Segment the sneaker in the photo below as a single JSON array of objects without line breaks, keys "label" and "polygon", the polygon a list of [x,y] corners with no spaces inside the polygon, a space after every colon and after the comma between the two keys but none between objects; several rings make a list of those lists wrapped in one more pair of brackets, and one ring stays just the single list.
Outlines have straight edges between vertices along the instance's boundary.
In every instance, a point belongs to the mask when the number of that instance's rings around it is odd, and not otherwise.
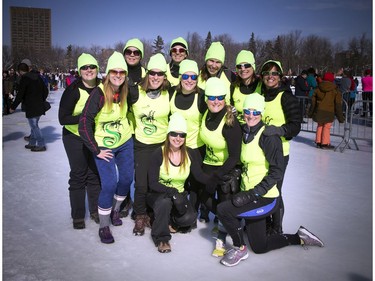
[{"label": "sneaker", "polygon": [[73,219],[73,228],[76,229],[84,229],[85,227],[85,223],[84,219]]},{"label": "sneaker", "polygon": [[223,257],[225,252],[226,251],[225,246],[222,240],[220,239],[216,239],[216,244],[215,248],[212,253],[212,256],[217,257]]},{"label": "sneaker", "polygon": [[137,236],[141,236],[144,235],[146,225],[145,224],[145,216],[147,215],[136,215],[135,221],[135,225],[133,229],[133,234]]},{"label": "sneaker", "polygon": [[119,212],[117,211],[112,211],[110,215],[111,220],[113,225],[115,226],[119,226],[122,225],[122,220],[120,219]]},{"label": "sneaker", "polygon": [[46,151],[46,147],[44,146],[36,146],[33,148],[31,148],[31,151],[34,152],[41,152]]},{"label": "sneaker", "polygon": [[99,216],[97,212],[92,213],[90,215],[90,219],[94,221],[95,223],[99,224],[100,220],[99,221]]},{"label": "sneaker", "polygon": [[37,147],[34,145],[27,144],[26,146],[25,144],[25,148],[28,149],[33,149]]},{"label": "sneaker", "polygon": [[315,235],[311,232],[302,226],[301,225],[297,232],[300,238],[303,242],[302,246],[315,246],[324,247],[324,243]]},{"label": "sneaker", "polygon": [[114,239],[111,233],[109,226],[105,226],[107,227],[100,228],[99,231],[99,235],[101,242],[107,244],[114,243]]},{"label": "sneaker", "polygon": [[224,256],[220,261],[221,264],[231,267],[237,265],[240,261],[245,260],[248,258],[248,254],[247,247],[245,246],[240,247],[242,248],[236,247],[234,247],[230,249],[226,252]]},{"label": "sneaker", "polygon": [[158,247],[158,251],[161,253],[167,253],[171,252],[171,247],[168,241],[161,241],[160,243],[159,241]]}]

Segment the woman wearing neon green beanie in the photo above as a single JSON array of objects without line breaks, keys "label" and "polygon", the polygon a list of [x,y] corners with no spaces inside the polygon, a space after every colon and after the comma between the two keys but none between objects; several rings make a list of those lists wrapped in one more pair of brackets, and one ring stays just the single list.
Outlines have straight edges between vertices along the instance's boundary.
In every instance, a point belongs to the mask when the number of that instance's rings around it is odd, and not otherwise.
[{"label": "woman wearing neon green beanie", "polygon": [[147,210],[146,197],[148,188],[147,177],[147,171],[151,155],[154,150],[162,145],[166,139],[168,123],[168,117],[170,112],[169,97],[168,91],[170,84],[166,78],[167,64],[163,55],[159,53],[152,56],[147,65],[147,70],[145,78],[141,81],[137,87],[130,87],[129,105],[130,105],[135,118],[134,141],[135,165],[135,188],[133,210],[135,214],[135,225],[132,234],[140,236],[144,234],[146,226],[150,227],[150,217]]},{"label": "woman wearing neon green beanie", "polygon": [[[207,81],[210,77],[217,77],[221,79],[225,84],[227,88],[229,94],[231,83],[235,81],[236,77],[235,73],[234,73],[224,65],[225,59],[225,50],[223,45],[219,42],[212,42],[209,48],[206,53],[205,58],[205,64],[201,68],[199,77],[198,82],[198,86],[203,89],[205,89],[205,85]],[[230,94],[226,95],[226,101],[228,105],[230,102]]]},{"label": "woman wearing neon green beanie", "polygon": [[132,130],[126,117],[128,109],[127,98],[128,92],[127,75],[127,66],[121,53],[116,51],[109,57],[106,72],[106,78],[102,85],[94,89],[90,97],[87,101],[79,122],[79,132],[85,144],[94,155],[94,157],[101,181],[101,190],[98,202],[99,224],[100,222],[99,235],[101,242],[106,244],[113,243],[114,239],[109,227],[110,223],[115,226],[123,225],[119,215],[120,206],[128,194],[133,179],[134,169],[134,151],[132,134]]},{"label": "woman wearing neon green beanie", "polygon": [[179,71],[180,63],[187,58],[188,54],[188,44],[184,38],[180,37],[173,39],[170,45],[170,51],[169,55],[171,56],[171,60],[168,66],[169,66],[167,72],[167,77],[172,86],[175,86],[179,84]]},{"label": "woman wearing neon green beanie", "polygon": [[71,216],[73,220],[73,229],[81,229],[85,228],[85,216],[86,210],[85,205],[86,191],[87,193],[88,203],[90,218],[99,224],[98,207],[98,198],[101,188],[98,174],[92,153],[88,149],[79,135],[78,128],[79,120],[84,106],[88,98],[93,92],[94,88],[101,84],[101,80],[97,78],[99,68],[97,60],[91,54],[82,53],[78,58],[78,68],[79,78],[77,79],[65,89],[60,100],[59,111],[59,123],[63,125],[62,134],[62,138],[64,146],[69,162],[70,167],[69,180],[69,194],[71,210]]},{"label": "woman wearing neon green beanie", "polygon": [[231,99],[231,103],[236,109],[237,113],[237,117],[240,123],[240,124],[244,124],[243,111],[243,103],[246,97],[250,94],[256,92],[261,92],[260,88],[262,84],[260,78],[255,75],[256,67],[255,60],[254,56],[252,52],[247,50],[241,50],[238,54],[236,58],[236,65],[237,75],[236,79],[232,84],[230,89]]},{"label": "woman wearing neon green beanie", "polygon": [[[301,128],[302,116],[299,105],[299,101],[293,94],[289,86],[284,84],[281,79],[283,75],[283,71],[280,61],[268,60],[262,66],[260,70],[262,82],[261,93],[265,98],[265,111],[262,117],[267,126],[264,131],[264,134],[268,136],[272,135],[276,135],[280,137],[283,145],[284,161],[284,175],[289,159],[289,142],[291,139],[299,134]],[[273,213],[269,229],[269,233],[282,233],[282,223],[284,212],[284,207],[281,190],[283,182],[283,178],[277,184],[280,194],[281,201],[279,210]]]}]

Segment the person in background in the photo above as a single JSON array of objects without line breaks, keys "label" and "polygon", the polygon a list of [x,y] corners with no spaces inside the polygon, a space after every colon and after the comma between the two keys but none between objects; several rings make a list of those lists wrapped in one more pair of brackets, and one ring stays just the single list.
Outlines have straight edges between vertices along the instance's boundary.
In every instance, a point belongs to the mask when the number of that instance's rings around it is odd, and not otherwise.
[{"label": "person in background", "polygon": [[37,71],[30,71],[29,66],[25,63],[20,63],[18,66],[18,71],[21,77],[18,92],[15,99],[8,112],[13,113],[20,103],[22,102],[22,108],[23,108],[31,130],[31,133],[28,139],[28,144],[24,147],[34,152],[41,152],[46,151],[45,141],[39,126],[40,117],[46,113],[44,106],[44,103],[48,95],[48,90]]},{"label": "person in background", "polygon": [[97,78],[99,67],[97,60],[91,55],[83,52],[78,58],[77,62],[79,77],[69,86],[64,91],[61,98],[59,108],[59,123],[63,126],[62,133],[62,138],[64,146],[69,162],[70,169],[69,176],[69,195],[71,210],[71,216],[73,220],[73,229],[85,229],[86,199],[86,193],[87,191],[88,206],[91,219],[99,224],[98,205],[98,199],[100,191],[100,181],[93,155],[84,143],[79,134],[78,130],[78,126],[81,115],[86,102],[95,87],[101,84],[101,80]]},{"label": "person in background", "polygon": [[170,84],[166,78],[167,66],[166,60],[162,54],[159,53],[152,56],[147,65],[147,70],[145,78],[135,87],[130,87],[129,99],[128,100],[134,114],[135,122],[134,138],[135,170],[135,188],[133,210],[135,214],[135,225],[133,229],[133,234],[139,236],[144,235],[145,227],[151,227],[150,217],[148,213],[148,208],[146,202],[146,197],[148,189],[147,172],[151,158],[152,152],[163,144],[167,136],[168,118],[170,112],[169,95],[168,91]]},{"label": "person in background", "polygon": [[362,98],[364,102],[363,105],[363,112],[362,117],[368,116],[367,115],[367,111],[369,112],[371,117],[372,117],[372,112],[373,104],[372,106],[373,94],[373,87],[372,85],[373,81],[372,72],[370,69],[366,69],[368,70],[365,70],[364,75],[361,79],[362,85]]},{"label": "person in background", "polygon": [[253,53],[247,50],[241,50],[238,54],[236,58],[236,63],[237,75],[236,80],[232,83],[230,92],[231,94],[231,100],[230,104],[234,106],[236,110],[238,119],[241,125],[244,123],[242,105],[243,107],[243,102],[247,95],[256,92],[258,87],[260,92],[261,80],[257,77],[255,73],[256,69],[255,59]]},{"label": "person in background", "polygon": [[168,80],[171,84],[171,86],[176,86],[178,85],[180,81],[179,76],[179,71],[180,63],[187,58],[188,54],[188,44],[184,38],[180,37],[173,39],[170,45],[170,50],[169,55],[171,56],[171,60],[167,71],[167,78]]},{"label": "person in background", "polygon": [[218,205],[217,210],[218,217],[231,237],[233,242],[233,246],[225,252],[224,256],[220,261],[221,264],[231,267],[248,258],[248,253],[246,244],[244,238],[244,231],[241,220],[245,219],[246,232],[250,246],[253,252],[257,254],[264,253],[277,249],[291,245],[315,246],[324,247],[323,243],[318,237],[301,225],[296,234],[285,234],[277,233],[269,236],[266,232],[266,217],[278,210],[278,205],[280,200],[277,182],[283,179],[284,161],[281,139],[276,135],[265,136],[264,132],[266,127],[262,119],[262,115],[265,109],[265,98],[256,92],[246,97],[243,105],[244,113],[244,117],[246,122],[243,126],[243,132],[241,154],[241,161],[243,165],[241,181],[241,191],[234,195],[231,200],[224,201]]},{"label": "person in background", "polygon": [[[123,53],[126,63],[128,67],[128,85],[131,87],[136,86],[144,77],[146,72],[144,67],[142,66],[141,61],[143,57],[144,51],[144,47],[142,42],[138,38],[134,38],[128,40],[124,46]],[[131,191],[129,191],[128,195],[121,205],[120,210],[120,217],[122,218],[128,216],[129,212],[132,207],[133,203],[131,197]],[[129,107],[127,117],[134,131],[135,122],[133,113]]]},{"label": "person in background", "polygon": [[74,82],[76,78],[75,71],[76,70],[71,70],[70,69],[69,74],[65,79],[66,83],[65,81],[66,87],[67,87]]},{"label": "person in background", "polygon": [[[224,66],[225,58],[225,50],[223,45],[219,42],[212,42],[206,53],[205,58],[205,64],[201,67],[198,82],[198,86],[203,89],[205,89],[205,85],[207,81],[210,77],[216,77],[220,79],[225,83],[228,93],[229,93],[231,84],[236,80],[236,75],[231,70]],[[226,97],[226,103],[230,105],[230,95],[228,94]]]},{"label": "person in background", "polygon": [[[348,109],[350,109],[349,106],[349,100],[351,88],[351,83],[352,85],[351,79],[351,75],[349,71],[348,70],[344,70],[342,74],[342,78],[335,81],[338,81],[339,90],[341,93],[343,98],[348,106]],[[343,108],[344,114],[347,114],[348,113],[346,109],[347,108],[345,104],[343,102]]]},{"label": "person in background", "polygon": [[94,89],[88,98],[79,121],[79,133],[85,144],[94,155],[95,162],[99,173],[101,184],[101,190],[98,201],[99,227],[99,233],[100,241],[105,244],[114,243],[114,238],[109,227],[110,223],[115,226],[122,225],[122,221],[119,216],[120,205],[124,200],[130,189],[131,184],[133,180],[134,168],[134,151],[132,134],[132,130],[126,117],[128,109],[127,98],[128,91],[127,78],[127,66],[122,54],[116,51],[109,57],[106,72],[106,78],[102,86],[100,85]]},{"label": "person in background", "polygon": [[316,74],[315,69],[311,67],[307,71],[307,75],[306,80],[308,84],[309,89],[309,93],[308,94],[311,99],[312,96],[314,91],[317,86]]},{"label": "person in background", "polygon": [[[296,77],[295,82],[295,96],[298,97],[309,97],[309,86],[307,80],[308,73],[307,70],[302,70],[301,74]],[[303,98],[299,99],[299,100],[301,112],[303,117],[307,117],[307,113],[306,111],[307,109],[308,99]],[[303,123],[307,123],[304,120]]]},{"label": "person in background", "polygon": [[188,195],[184,187],[189,174],[192,174],[196,179],[206,184],[210,178],[202,172],[200,154],[195,152],[190,148],[186,146],[186,137],[189,132],[185,118],[180,112],[176,112],[171,115],[167,131],[168,135],[163,146],[158,148],[153,152],[148,170],[148,178],[150,190],[147,196],[147,201],[154,211],[155,219],[152,225],[151,236],[160,253],[167,253],[171,251],[171,246],[169,242],[171,238],[170,228],[177,229],[181,227],[185,228],[191,228],[196,222],[197,214],[188,198]]},{"label": "person in background", "polygon": [[9,112],[12,101],[13,95],[13,84],[10,76],[8,71],[4,69],[3,74],[3,115],[7,115],[11,112]]},{"label": "person in background", "polygon": [[318,124],[316,131],[316,136],[315,141],[317,148],[328,149],[334,149],[334,146],[331,145],[330,138],[330,130],[335,117],[335,115],[341,124],[345,121],[342,110],[342,96],[337,86],[334,82],[335,78],[333,73],[328,72],[323,75],[323,81],[319,84],[312,97],[312,104],[310,109],[309,116],[313,118],[313,121],[317,122]]},{"label": "person in background", "polygon": [[[199,135],[199,131],[201,124],[203,115],[207,109],[207,105],[205,99],[204,91],[197,86],[199,70],[196,62],[192,60],[186,59],[181,62],[179,67],[180,79],[179,85],[171,88],[170,92],[171,96],[170,105],[172,114],[178,112],[184,116],[187,123],[187,129],[188,131],[186,139],[186,145],[190,148],[199,153],[202,159],[204,158],[205,150],[205,146]],[[185,189],[189,192],[189,199],[196,211],[198,211],[200,203],[200,195],[204,188],[204,186],[191,175],[186,181]]]},{"label": "person in background", "polygon": [[279,209],[273,213],[270,218],[268,230],[269,234],[276,233],[283,233],[282,224],[284,213],[284,207],[281,190],[282,188],[283,180],[289,159],[290,145],[289,141],[300,133],[302,118],[298,99],[293,94],[289,86],[287,86],[281,82],[281,78],[283,75],[283,71],[280,61],[268,60],[261,66],[261,78],[263,82],[261,94],[265,97],[265,110],[262,119],[267,126],[264,131],[265,136],[276,135],[282,139],[284,158],[283,178],[279,180],[277,185],[280,195],[280,200]]},{"label": "person in background", "polygon": [[[231,106],[225,104],[225,96],[228,94],[227,87],[223,81],[215,76],[207,80],[205,92],[207,105],[208,109],[203,116],[200,132],[200,136],[206,146],[205,156],[203,162],[203,171],[209,175],[212,175],[212,179],[206,186],[205,190],[201,196],[201,200],[208,210],[216,214],[216,207],[218,203],[228,200],[238,191],[239,185],[230,186],[223,183],[230,180],[238,181],[236,173],[235,175],[236,166],[240,161],[241,137],[241,129],[238,120],[234,115]],[[222,256],[225,251],[226,233],[219,220],[218,225],[218,234],[215,247],[211,254],[216,257]],[[217,198],[214,194],[217,193]]]}]

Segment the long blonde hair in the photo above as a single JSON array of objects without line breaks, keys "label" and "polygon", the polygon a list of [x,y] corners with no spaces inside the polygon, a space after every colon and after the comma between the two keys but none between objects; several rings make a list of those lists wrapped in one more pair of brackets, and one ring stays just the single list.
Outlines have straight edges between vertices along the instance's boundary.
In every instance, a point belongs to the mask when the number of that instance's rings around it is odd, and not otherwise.
[{"label": "long blonde hair", "polygon": [[[169,134],[168,134],[164,144],[163,154],[164,166],[166,170],[167,174],[169,170],[168,168],[169,166],[169,161],[170,147]],[[185,171],[186,167],[188,163],[188,154],[186,144],[186,139],[180,148],[181,154],[180,168],[183,170],[181,171]]]},{"label": "long blonde hair", "polygon": [[[108,110],[112,109],[113,101],[113,95],[115,94],[111,86],[109,76],[108,74],[107,76],[103,83],[103,89],[105,102],[104,103],[104,107]],[[128,80],[126,76],[125,79],[124,83],[120,86],[119,90],[120,100],[120,107],[121,111],[123,111],[127,103],[126,98],[127,100],[128,90]]]}]

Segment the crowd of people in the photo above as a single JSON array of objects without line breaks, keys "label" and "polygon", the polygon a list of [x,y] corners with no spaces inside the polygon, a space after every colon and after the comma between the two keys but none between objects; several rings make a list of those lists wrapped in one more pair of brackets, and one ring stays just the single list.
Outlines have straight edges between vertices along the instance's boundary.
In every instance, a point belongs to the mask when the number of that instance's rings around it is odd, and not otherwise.
[{"label": "crowd of people", "polygon": [[[289,245],[324,246],[323,242],[314,234],[301,225],[294,234],[286,234],[283,230],[284,205],[282,195],[283,180],[289,160],[290,140],[299,134],[304,113],[310,114],[321,128],[315,142],[322,148],[331,146],[326,134],[335,115],[342,122],[340,91],[333,83],[334,77],[330,72],[325,74],[321,83],[317,81],[313,92],[307,81],[311,71],[302,71],[302,81],[296,82],[295,96],[283,79],[283,69],[280,61],[268,60],[262,64],[257,75],[255,58],[251,51],[242,50],[238,53],[234,72],[225,66],[225,47],[219,42],[213,42],[205,54],[205,63],[200,69],[195,61],[189,59],[188,42],[179,36],[170,45],[170,64],[161,53],[151,56],[147,64],[143,64],[144,51],[142,42],[136,37],[127,41],[122,53],[116,51],[109,57],[104,78],[98,79],[99,64],[92,55],[83,52],[77,59],[77,74],[71,73],[60,101],[58,118],[62,128],[62,139],[69,163],[69,194],[73,229],[84,229],[86,212],[85,198],[88,197],[88,208],[91,220],[98,224],[98,235],[101,242],[106,244],[115,243],[110,226],[122,226],[122,218],[130,214],[134,222],[133,235],[144,236],[146,227],[151,228],[152,240],[160,253],[172,252],[170,241],[174,233],[189,233],[197,227],[197,219],[208,222],[208,211],[216,217],[218,230],[212,256],[220,258],[220,263],[226,266],[234,266],[249,256],[247,245],[256,253],[263,253]],[[45,151],[46,147],[38,125],[38,120],[46,111],[28,112],[34,107],[29,100],[37,100],[37,95],[30,92],[30,84],[47,89],[40,74],[32,73],[24,61],[18,67],[21,77],[15,101],[4,104],[11,114],[20,103],[24,104],[31,131],[28,148],[34,151]],[[309,112],[304,112],[299,103],[298,95],[310,96],[312,104]],[[325,108],[334,103],[334,114],[321,114]],[[36,107],[42,110],[46,95],[41,94]],[[6,92],[11,95],[15,90],[7,85]],[[131,185],[134,184],[134,198],[131,198]],[[233,245],[227,245],[227,236],[231,238]]]}]

